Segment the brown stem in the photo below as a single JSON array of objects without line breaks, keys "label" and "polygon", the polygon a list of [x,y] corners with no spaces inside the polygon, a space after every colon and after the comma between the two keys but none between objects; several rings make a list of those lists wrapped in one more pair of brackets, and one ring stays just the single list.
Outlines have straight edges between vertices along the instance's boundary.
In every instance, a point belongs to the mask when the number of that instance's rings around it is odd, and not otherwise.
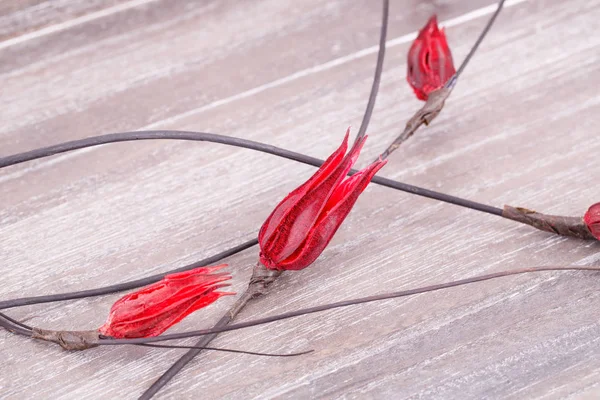
[{"label": "brown stem", "polygon": [[430,93],[426,102],[421,109],[416,112],[408,121],[403,132],[395,139],[381,155],[381,159],[385,159],[404,142],[415,133],[420,126],[424,124],[427,125],[440,113],[443,108],[445,101],[449,96],[452,89],[448,88],[441,88]]},{"label": "brown stem", "polygon": [[[100,335],[98,331],[62,331],[46,330],[38,328],[30,328],[7,316],[0,314],[0,326],[13,333],[23,335],[35,339],[56,343],[67,350],[84,350],[96,347],[102,344],[101,341],[108,338]],[[245,354],[257,356],[276,357],[291,357],[303,355],[313,352],[315,350],[310,350],[292,353],[269,353],[222,348],[174,345],[153,344],[143,343],[137,345],[140,346],[163,348],[172,348],[193,349],[219,351],[240,354]]]},{"label": "brown stem", "polygon": [[56,331],[37,328],[33,328],[31,338],[53,342],[58,344],[66,350],[83,350],[99,346],[100,333],[96,330],[90,331]]},{"label": "brown stem", "polygon": [[589,230],[582,218],[578,217],[568,217],[542,214],[535,211],[520,207],[513,207],[505,204],[503,211],[502,217],[529,225],[540,230],[549,232],[560,235],[574,237],[586,240],[597,240]]},{"label": "brown stem", "polygon": [[[255,266],[247,289],[242,295],[216,324],[213,329],[217,329],[222,328],[229,324],[235,317],[251,300],[266,294],[270,285],[281,275],[281,271],[269,270],[259,263]],[[185,354],[160,377],[140,396],[139,400],[146,400],[150,399],[196,356],[203,350],[201,349],[191,349]],[[219,333],[214,333],[203,337],[194,347],[206,347]]]}]

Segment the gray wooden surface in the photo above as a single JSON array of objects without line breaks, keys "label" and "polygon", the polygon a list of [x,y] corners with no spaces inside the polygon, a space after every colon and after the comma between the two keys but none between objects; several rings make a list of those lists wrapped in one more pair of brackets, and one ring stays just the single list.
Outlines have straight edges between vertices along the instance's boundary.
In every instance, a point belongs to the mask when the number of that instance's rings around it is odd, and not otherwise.
[{"label": "gray wooden surface", "polygon": [[[262,141],[323,158],[338,145],[348,124],[358,130],[373,75],[381,5],[375,0],[135,1],[67,1],[19,0],[0,3],[0,156],[101,133],[148,128],[188,129],[221,133]],[[289,360],[217,353],[202,354],[162,392],[160,398],[184,399],[313,398],[431,398],[454,399],[507,398],[598,398],[600,394],[600,281],[591,273],[547,273],[506,279],[440,292],[330,312],[222,335],[213,344],[225,347],[275,352],[315,349],[313,354]],[[112,145],[31,162],[0,171],[0,299],[90,288],[164,271],[192,262],[253,237],[270,210],[284,195],[308,177],[315,169],[255,152],[210,144],[161,141]],[[600,198],[597,179],[600,168],[598,129],[600,66],[600,0],[510,0],[438,119],[393,155],[380,175],[499,206],[507,203],[565,215],[579,215]],[[556,237],[492,216],[371,185],[319,260],[307,270],[283,275],[270,295],[257,301],[241,314],[240,321],[322,303],[526,266],[555,265],[600,265],[599,244]],[[120,346],[74,353],[0,332],[0,399],[134,399],[184,352]],[[391,1],[388,50],[381,89],[360,166],[373,159],[399,131],[419,105],[405,81],[406,53],[415,32],[434,11],[448,25],[447,34],[457,62],[462,59],[493,9],[491,0]],[[117,295],[9,310],[10,316],[47,328],[91,329],[101,325]],[[210,327],[234,299],[229,297],[186,319],[170,332]],[[257,256],[256,247],[228,259],[236,292],[242,290]]]}]

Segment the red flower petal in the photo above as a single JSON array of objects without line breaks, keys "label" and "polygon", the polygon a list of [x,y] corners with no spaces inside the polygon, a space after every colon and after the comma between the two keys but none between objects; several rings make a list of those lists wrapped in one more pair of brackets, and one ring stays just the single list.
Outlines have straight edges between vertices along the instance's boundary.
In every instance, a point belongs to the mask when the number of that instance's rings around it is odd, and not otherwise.
[{"label": "red flower petal", "polygon": [[215,301],[222,296],[234,293],[217,292],[218,289],[229,285],[218,284],[231,278],[230,274],[213,272],[225,267],[225,264],[219,266],[198,268],[188,271],[167,275],[162,280],[123,297],[113,304],[106,323],[98,329],[102,334],[119,338],[128,338],[154,336],[158,335],[193,312]]},{"label": "red flower petal", "polygon": [[329,243],[339,227],[343,222],[351,210],[360,195],[365,189],[374,175],[388,162],[379,160],[347,179],[335,189],[335,191],[318,221],[308,235],[300,248],[290,257],[278,265],[278,269],[289,270],[299,270],[306,267],[316,260]]},{"label": "red flower petal", "polygon": [[338,183],[348,172],[357,158],[364,142],[364,138],[355,143],[350,152],[339,162],[340,157],[346,151],[349,129],[341,146],[307,182],[291,193],[278,205],[259,232],[259,241],[261,249],[261,262],[270,269],[282,260],[294,253],[301,244],[321,213],[328,199]]},{"label": "red flower petal", "polygon": [[347,133],[342,143],[338,149],[331,154],[328,158],[309,180],[302,185],[291,192],[280,202],[266,220],[262,226],[259,233],[259,238],[264,237],[270,237],[272,234],[282,222],[285,217],[290,213],[292,208],[297,201],[320,182],[333,173],[343,158],[347,148],[349,132]]},{"label": "red flower petal", "polygon": [[179,322],[193,312],[212,303],[222,296],[231,293],[209,291],[200,297],[193,297],[182,302],[175,307],[171,307],[167,310],[162,311],[159,318],[154,315],[148,315],[136,320],[118,322],[111,324],[109,329],[100,332],[106,335],[119,338],[129,338],[158,336],[172,326]]}]

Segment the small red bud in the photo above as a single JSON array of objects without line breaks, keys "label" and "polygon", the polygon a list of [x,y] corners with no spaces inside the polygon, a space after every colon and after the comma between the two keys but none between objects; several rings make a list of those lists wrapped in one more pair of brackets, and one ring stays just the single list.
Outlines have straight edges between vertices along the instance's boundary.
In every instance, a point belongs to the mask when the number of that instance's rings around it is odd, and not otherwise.
[{"label": "small red bud", "polygon": [[588,228],[592,234],[596,239],[600,240],[600,203],[596,203],[589,208],[584,217],[584,221]]},{"label": "small red bud", "polygon": [[451,52],[448,46],[444,30],[438,28],[436,15],[433,15],[426,24],[420,31],[417,37],[411,46],[408,55],[407,81],[414,91],[418,99],[427,101],[429,93],[442,87],[456,72],[453,63]]}]

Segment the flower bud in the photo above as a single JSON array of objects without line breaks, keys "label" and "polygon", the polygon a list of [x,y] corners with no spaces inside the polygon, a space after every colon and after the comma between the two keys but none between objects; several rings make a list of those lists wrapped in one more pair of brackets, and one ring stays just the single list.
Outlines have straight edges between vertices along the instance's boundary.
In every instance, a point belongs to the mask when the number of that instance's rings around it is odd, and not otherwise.
[{"label": "flower bud", "polygon": [[115,302],[111,309],[106,323],[98,329],[101,334],[117,338],[134,338],[155,336],[159,335],[191,313],[212,303],[224,295],[230,295],[235,293],[219,292],[215,290],[229,285],[217,283],[231,279],[230,275],[226,273],[212,273],[228,265],[224,264],[213,267],[202,267],[179,273],[167,275],[160,281],[125,296]]},{"label": "flower bud", "polygon": [[427,101],[429,93],[442,87],[456,72],[453,63],[451,52],[447,43],[445,34],[443,29],[438,28],[436,15],[433,15],[427,23],[420,31],[418,36],[412,44],[408,53],[407,80],[419,100]]},{"label": "flower bud", "polygon": [[259,231],[260,261],[266,268],[274,270],[301,270],[315,261],[328,244],[353,207],[359,196],[365,189],[373,176],[385,165],[385,161],[379,160],[350,177],[345,177],[358,157],[366,136],[355,143],[349,152],[345,155],[348,145],[348,131],[342,144],[323,164],[309,180],[286,196],[276,207]]}]

